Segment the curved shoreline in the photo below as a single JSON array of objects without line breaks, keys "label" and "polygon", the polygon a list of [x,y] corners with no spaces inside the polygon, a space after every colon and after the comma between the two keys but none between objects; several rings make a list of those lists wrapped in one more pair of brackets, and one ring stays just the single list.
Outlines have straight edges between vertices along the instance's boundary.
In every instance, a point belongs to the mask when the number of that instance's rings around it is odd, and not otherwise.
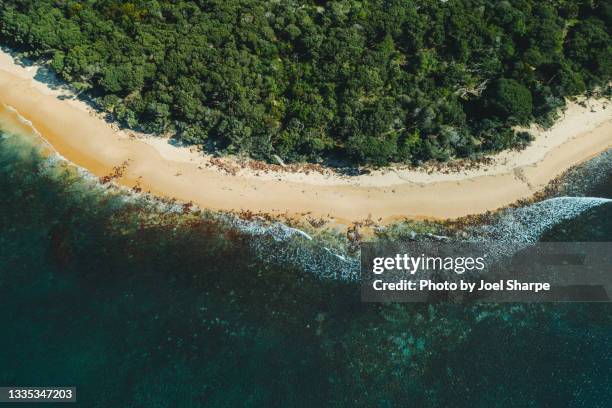
[{"label": "curved shoreline", "polygon": [[[612,147],[612,107],[602,100],[588,100],[589,106],[583,107],[573,102],[555,126],[547,131],[536,131],[536,141],[528,148],[520,152],[505,152],[495,156],[493,164],[474,169],[450,173],[393,169],[351,178],[328,174],[283,173],[242,170],[235,176],[205,165],[207,158],[191,149],[171,146],[162,138],[137,138],[118,130],[94,114],[85,103],[74,99],[59,99],[65,92],[54,90],[34,79],[36,67],[25,68],[16,64],[8,54],[0,52],[0,101],[3,105],[0,114],[0,125],[18,133],[39,133],[62,157],[100,177],[113,173],[113,168],[128,163],[123,176],[115,181],[130,188],[137,185],[144,190],[163,197],[193,202],[203,208],[226,211],[246,211],[283,216],[305,216],[331,218],[334,222],[346,224],[367,219],[383,224],[406,218],[447,219],[482,213],[500,208],[532,196],[565,171]],[[31,123],[32,129],[20,122],[17,113]]]}]

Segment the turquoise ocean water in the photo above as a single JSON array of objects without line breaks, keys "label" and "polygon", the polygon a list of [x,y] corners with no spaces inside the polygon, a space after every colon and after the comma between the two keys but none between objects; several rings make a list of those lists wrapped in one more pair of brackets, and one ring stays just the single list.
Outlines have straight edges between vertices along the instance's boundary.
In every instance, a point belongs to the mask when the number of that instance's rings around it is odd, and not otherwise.
[{"label": "turquoise ocean water", "polygon": [[[145,204],[124,199],[120,194],[106,193],[59,166],[49,168],[31,147],[13,137],[0,140],[0,386],[77,386],[77,405],[84,407],[444,407],[609,407],[612,395],[612,308],[609,304],[493,305],[363,304],[359,298],[359,288],[353,283],[318,278],[292,266],[281,267],[254,254],[250,235],[227,228],[219,222],[189,214],[161,212]],[[612,205],[601,205],[552,227],[542,236],[542,240],[612,241]],[[581,194],[612,198],[612,174],[607,173]]]}]

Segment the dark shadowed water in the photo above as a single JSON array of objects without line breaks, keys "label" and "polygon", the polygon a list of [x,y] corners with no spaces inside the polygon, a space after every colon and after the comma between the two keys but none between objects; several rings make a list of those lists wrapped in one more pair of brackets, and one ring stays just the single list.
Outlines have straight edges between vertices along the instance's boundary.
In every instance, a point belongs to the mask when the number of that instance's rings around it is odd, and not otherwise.
[{"label": "dark shadowed water", "polygon": [[[608,304],[498,305],[420,305],[402,304],[376,305],[360,303],[357,285],[320,279],[299,270],[274,266],[253,256],[248,241],[253,237],[233,231],[212,220],[192,215],[161,213],[144,204],[127,202],[120,196],[100,192],[69,172],[41,168],[37,153],[10,138],[0,143],[0,386],[27,386],[76,385],[79,407],[355,407],[608,407],[612,397],[612,309]],[[612,241],[612,205],[603,205],[554,228],[542,239]],[[612,197],[612,179],[606,178],[590,191],[590,195]]]}]

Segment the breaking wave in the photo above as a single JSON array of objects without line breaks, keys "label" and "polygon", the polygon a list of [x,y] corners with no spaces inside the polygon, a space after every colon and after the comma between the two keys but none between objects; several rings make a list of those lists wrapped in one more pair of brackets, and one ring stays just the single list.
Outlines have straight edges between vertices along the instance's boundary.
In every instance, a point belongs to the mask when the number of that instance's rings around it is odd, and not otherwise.
[{"label": "breaking wave", "polygon": [[543,233],[559,223],[572,219],[593,208],[612,202],[612,199],[592,197],[555,197],[524,207],[506,210],[501,213],[493,224],[481,226],[471,230],[472,235],[475,239],[493,241],[504,243],[519,243],[530,244],[538,241]]},{"label": "breaking wave", "polygon": [[359,257],[351,256],[330,248],[305,232],[278,222],[268,226],[256,221],[246,221],[233,217],[228,220],[234,228],[253,236],[250,245],[261,261],[287,266],[291,266],[305,272],[314,274],[322,278],[352,281],[359,279],[360,263]]},{"label": "breaking wave", "polygon": [[[277,223],[268,226],[238,219],[233,222],[233,226],[244,232],[253,235],[251,246],[262,260],[267,262],[290,265],[323,278],[339,279],[347,281],[357,281],[360,275],[360,265],[359,254],[351,256],[333,251],[302,231]],[[560,223],[573,219],[587,211],[599,206],[611,203],[612,199],[591,197],[556,197],[524,207],[504,210],[489,224],[468,228],[468,241],[489,242],[495,252],[493,256],[508,256],[538,241],[544,233]]]},{"label": "breaking wave", "polygon": [[487,242],[491,259],[498,259],[511,256],[520,251],[539,241],[543,234],[562,222],[571,220],[592,209],[610,203],[612,199],[593,197],[554,197],[528,206],[504,210],[497,216],[493,223],[470,228],[468,232],[470,237],[469,241],[482,242]]}]

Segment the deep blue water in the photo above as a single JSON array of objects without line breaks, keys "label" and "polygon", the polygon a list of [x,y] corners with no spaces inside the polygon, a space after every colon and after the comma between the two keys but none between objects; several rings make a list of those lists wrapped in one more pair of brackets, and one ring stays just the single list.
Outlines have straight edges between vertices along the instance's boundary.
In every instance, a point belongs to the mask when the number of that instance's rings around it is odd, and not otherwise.
[{"label": "deep blue water", "polygon": [[[497,305],[460,305],[364,304],[359,301],[359,288],[352,284],[318,279],[297,269],[279,267],[257,259],[247,243],[252,238],[192,215],[164,214],[90,189],[75,175],[40,171],[40,158],[24,146],[5,140],[0,143],[0,385],[76,385],[79,407],[323,407],[609,407],[612,400],[612,308],[606,304]],[[550,230],[542,239],[612,241],[612,205],[605,205]],[[612,198],[612,179],[606,178],[588,193]]]}]

